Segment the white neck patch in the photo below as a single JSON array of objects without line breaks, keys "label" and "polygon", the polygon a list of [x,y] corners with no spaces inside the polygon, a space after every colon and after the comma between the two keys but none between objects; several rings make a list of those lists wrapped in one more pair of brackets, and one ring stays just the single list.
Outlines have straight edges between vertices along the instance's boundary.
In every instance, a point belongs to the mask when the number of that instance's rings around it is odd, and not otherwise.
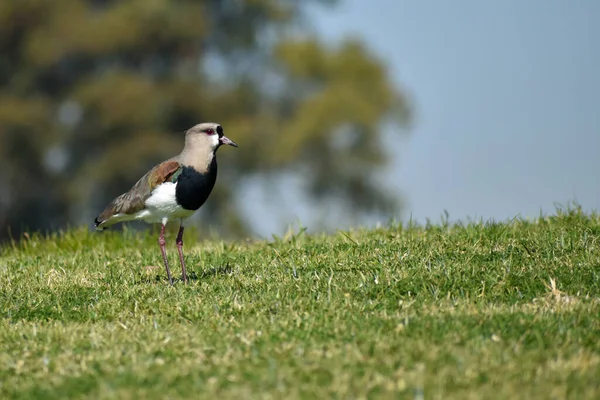
[{"label": "white neck patch", "polygon": [[218,147],[220,143],[219,136],[216,132],[215,134],[211,135],[210,134],[211,143],[213,150],[217,148]]}]

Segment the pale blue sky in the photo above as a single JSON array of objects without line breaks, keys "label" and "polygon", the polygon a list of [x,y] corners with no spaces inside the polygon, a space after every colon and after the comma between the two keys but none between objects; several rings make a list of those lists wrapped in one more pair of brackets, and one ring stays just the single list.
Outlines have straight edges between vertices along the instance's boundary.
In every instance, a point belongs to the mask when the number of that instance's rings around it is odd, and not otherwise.
[{"label": "pale blue sky", "polygon": [[452,219],[477,218],[503,220],[519,215],[523,217],[555,212],[554,204],[576,200],[587,210],[600,208],[600,50],[600,0],[502,0],[495,1],[461,0],[457,1],[341,0],[339,6],[331,9],[317,9],[312,20],[317,30],[332,42],[349,35],[361,37],[377,55],[388,64],[393,79],[411,94],[416,110],[416,120],[409,137],[395,139],[392,149],[398,156],[387,177],[389,185],[402,192],[407,203],[403,219],[411,215],[422,223],[428,217],[437,220],[446,208]]},{"label": "pale blue sky", "polygon": [[338,8],[317,13],[314,24],[327,37],[337,39],[349,34],[360,36],[389,66],[394,80],[413,93],[416,109],[416,122],[409,139],[397,141],[398,161],[393,169],[391,184],[403,191],[408,201],[407,211],[420,220],[429,217],[437,219],[445,208],[453,218],[476,217],[502,219],[554,211],[554,203],[577,199],[586,209],[598,209],[600,202],[600,0],[409,1],[387,0],[342,0]]}]

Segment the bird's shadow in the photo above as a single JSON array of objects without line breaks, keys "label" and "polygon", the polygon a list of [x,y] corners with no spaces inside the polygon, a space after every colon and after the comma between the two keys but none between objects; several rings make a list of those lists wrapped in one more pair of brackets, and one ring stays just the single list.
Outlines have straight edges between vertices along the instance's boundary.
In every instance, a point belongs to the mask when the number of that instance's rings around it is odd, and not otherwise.
[{"label": "bird's shadow", "polygon": [[[188,282],[197,281],[205,279],[214,276],[232,275],[234,269],[228,264],[224,265],[226,266],[214,267],[199,273],[195,271],[188,271]],[[147,276],[142,276],[138,283],[139,284],[146,284],[151,283],[164,282],[168,283],[168,279],[164,270],[163,273],[155,275],[154,278]],[[173,276],[173,284],[183,283],[181,276],[177,277]]]}]

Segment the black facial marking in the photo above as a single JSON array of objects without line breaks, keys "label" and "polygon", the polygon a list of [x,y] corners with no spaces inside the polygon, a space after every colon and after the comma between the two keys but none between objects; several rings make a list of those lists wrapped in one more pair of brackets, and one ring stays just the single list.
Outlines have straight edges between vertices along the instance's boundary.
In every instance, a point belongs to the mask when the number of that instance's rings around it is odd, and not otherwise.
[{"label": "black facial marking", "polygon": [[184,167],[177,180],[176,193],[176,202],[186,210],[197,210],[203,205],[209,196],[214,186],[217,175],[217,167],[216,158],[213,159],[206,173],[201,173],[190,167]]},{"label": "black facial marking", "polygon": [[224,135],[224,132],[222,126],[218,125],[220,126],[217,126],[216,130],[219,136],[220,137]]}]

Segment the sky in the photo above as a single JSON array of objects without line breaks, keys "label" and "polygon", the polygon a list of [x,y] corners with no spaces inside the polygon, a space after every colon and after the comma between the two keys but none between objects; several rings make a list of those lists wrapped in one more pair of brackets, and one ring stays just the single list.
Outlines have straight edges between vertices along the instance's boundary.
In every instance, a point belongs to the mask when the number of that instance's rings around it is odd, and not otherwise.
[{"label": "sky", "polygon": [[437,221],[446,209],[451,219],[504,220],[518,216],[526,218],[556,212],[556,205],[577,201],[585,210],[598,210],[600,202],[600,1],[592,0],[413,1],[395,0],[340,0],[338,7],[315,9],[311,16],[314,27],[331,43],[352,35],[366,42],[375,55],[388,65],[391,76],[398,87],[410,94],[415,107],[415,122],[407,138],[392,131],[394,164],[385,175],[389,185],[402,194],[407,204],[402,217],[424,222],[427,217]]}]

